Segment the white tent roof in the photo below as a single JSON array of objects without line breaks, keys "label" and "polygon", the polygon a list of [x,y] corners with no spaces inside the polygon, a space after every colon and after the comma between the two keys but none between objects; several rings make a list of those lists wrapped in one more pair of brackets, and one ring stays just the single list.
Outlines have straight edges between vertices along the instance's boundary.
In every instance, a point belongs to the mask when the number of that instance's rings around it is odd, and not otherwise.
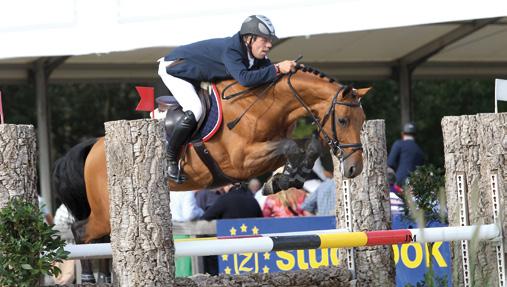
[{"label": "white tent roof", "polygon": [[92,53],[103,53],[161,46],[176,46],[206,38],[221,37],[235,33],[246,16],[253,14],[264,14],[272,19],[280,37],[287,37],[356,31],[485,18],[507,16],[507,0],[460,1],[430,0],[421,1],[399,0],[273,0],[242,1],[222,0],[209,1],[201,0],[178,1],[156,0],[53,0],[49,1],[25,0],[15,1],[3,1],[0,5],[0,38],[2,42],[0,49],[0,58],[9,58],[35,56],[81,55]]},{"label": "white tent roof", "polygon": [[[270,54],[272,61],[295,58],[300,54],[304,56],[303,62],[317,67],[339,79],[346,80],[392,79],[394,69],[402,58],[411,53],[447,37],[461,27],[465,27],[475,22],[465,21],[456,22],[350,32],[313,35],[288,38],[277,45]],[[461,77],[478,77],[507,76],[507,17],[499,20],[467,35],[439,51],[414,71],[414,78]],[[144,48],[120,52],[96,53],[71,57],[51,75],[51,81],[150,81],[156,78],[155,60],[170,51],[171,46]],[[24,57],[22,58],[0,59],[0,82],[21,82],[27,80],[27,69],[32,68],[32,63],[39,57]]]},{"label": "white tent roof", "polygon": [[246,15],[258,13],[265,14],[273,20],[279,36],[285,39],[274,48],[270,56],[274,61],[295,58],[301,54],[305,63],[313,65],[340,79],[353,80],[387,79],[393,77],[393,69],[408,56],[413,58],[436,45],[445,46],[415,70],[414,77],[458,77],[507,75],[507,18],[493,21],[481,28],[467,32],[446,46],[445,41],[475,23],[488,20],[471,20],[507,16],[507,0],[466,1],[348,0],[260,0],[245,5],[244,1],[218,0],[214,1],[118,0],[18,0],[0,3],[0,82],[24,82],[36,59],[49,56],[72,56],[51,75],[51,81],[150,81],[156,78],[154,63],[172,47],[206,38],[230,36],[236,32]]}]

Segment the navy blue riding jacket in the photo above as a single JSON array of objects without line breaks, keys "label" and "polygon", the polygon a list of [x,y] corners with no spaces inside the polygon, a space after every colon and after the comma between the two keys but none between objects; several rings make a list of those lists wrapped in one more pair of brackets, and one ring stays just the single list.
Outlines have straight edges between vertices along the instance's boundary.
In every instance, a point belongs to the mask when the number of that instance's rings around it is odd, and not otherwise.
[{"label": "navy blue riding jacket", "polygon": [[414,171],[416,167],[424,164],[424,153],[415,141],[416,140],[407,139],[405,140],[398,140],[394,143],[388,156],[387,165],[396,171],[396,183],[401,186],[405,185],[405,181],[409,174]]},{"label": "navy blue riding jacket", "polygon": [[167,73],[173,76],[181,78],[190,82],[215,81],[234,78],[240,84],[247,87],[255,86],[267,83],[275,79],[276,75],[276,69],[269,59],[255,60],[253,66],[249,69],[248,51],[239,33],[231,37],[206,40],[178,47],[165,56],[165,61],[177,61],[167,68]]}]

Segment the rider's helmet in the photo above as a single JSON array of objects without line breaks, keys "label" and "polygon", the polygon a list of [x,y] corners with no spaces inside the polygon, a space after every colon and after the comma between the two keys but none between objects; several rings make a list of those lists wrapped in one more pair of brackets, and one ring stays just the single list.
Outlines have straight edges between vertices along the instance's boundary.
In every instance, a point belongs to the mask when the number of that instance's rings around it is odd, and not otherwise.
[{"label": "rider's helmet", "polygon": [[415,123],[411,122],[409,122],[405,124],[402,131],[403,133],[411,135],[415,135],[416,133],[416,127]]},{"label": "rider's helmet", "polygon": [[269,39],[274,40],[278,39],[275,33],[274,27],[270,20],[266,17],[262,15],[253,15],[246,18],[242,24],[240,31],[240,35],[242,36],[251,34],[264,37]]}]

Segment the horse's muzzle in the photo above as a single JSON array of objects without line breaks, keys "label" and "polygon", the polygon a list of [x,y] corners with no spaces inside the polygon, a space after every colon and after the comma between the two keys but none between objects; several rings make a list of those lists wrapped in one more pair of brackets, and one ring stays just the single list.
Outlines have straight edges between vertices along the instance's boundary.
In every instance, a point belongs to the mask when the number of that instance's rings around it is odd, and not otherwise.
[{"label": "horse's muzzle", "polygon": [[357,153],[352,156],[348,158],[341,163],[341,167],[342,175],[346,178],[353,178],[357,176],[362,172],[363,166],[362,153]]}]

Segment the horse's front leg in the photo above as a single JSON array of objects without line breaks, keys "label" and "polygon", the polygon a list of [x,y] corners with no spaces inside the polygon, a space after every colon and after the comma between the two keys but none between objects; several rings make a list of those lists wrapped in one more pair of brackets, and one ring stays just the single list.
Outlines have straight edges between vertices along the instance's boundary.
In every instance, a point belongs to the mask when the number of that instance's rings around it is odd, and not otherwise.
[{"label": "horse's front leg", "polygon": [[285,167],[285,173],[279,173],[272,176],[264,186],[263,193],[265,195],[273,194],[292,187],[298,188],[302,188],[306,180],[311,174],[313,166],[321,151],[321,146],[316,137],[312,137],[312,138],[307,145],[304,152],[294,148],[290,149],[291,153],[286,154],[288,161]]}]

